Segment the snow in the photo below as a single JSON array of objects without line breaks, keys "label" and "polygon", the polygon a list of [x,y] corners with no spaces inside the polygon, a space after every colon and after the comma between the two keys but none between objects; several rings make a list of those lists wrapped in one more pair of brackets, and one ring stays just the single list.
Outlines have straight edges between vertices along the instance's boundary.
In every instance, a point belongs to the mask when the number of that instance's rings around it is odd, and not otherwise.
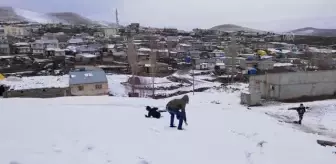
[{"label": "snow", "polygon": [[273,52],[280,53],[284,53],[284,54],[292,52],[290,50],[282,49],[281,51],[277,49],[272,48],[268,48],[268,50]]},{"label": "snow", "polygon": [[312,29],[307,29],[309,30],[302,30],[295,32],[295,34],[300,35],[310,35],[314,33],[316,31]]},{"label": "snow", "polygon": [[83,53],[79,54],[76,55],[86,58],[96,58],[97,56],[93,54],[87,53]]},{"label": "snow", "polygon": [[291,63],[274,63],[274,67],[282,67],[289,66],[293,66],[293,64]]},{"label": "snow", "polygon": [[291,164],[295,163],[310,164],[335,164],[336,156],[332,152],[336,148],[322,147],[316,144],[316,139],[325,138],[314,134],[306,133],[287,125],[281,124],[276,120],[264,114],[263,110],[275,110],[284,104],[267,107],[258,107],[248,110],[239,104],[239,92],[220,92],[216,90],[201,93],[189,94],[190,102],[187,106],[188,126],[184,126],[186,131],[179,131],[168,127],[170,118],[168,113],[163,113],[163,119],[148,119],[144,117],[146,105],[152,105],[163,109],[168,101],[173,98],[157,100],[142,98],[134,98],[99,96],[93,97],[68,97],[48,99],[22,99],[18,98],[8,99],[1,99],[0,131],[3,133],[0,137],[0,163],[6,164],[10,163],[29,164],[45,163],[52,164],[83,164],[102,163],[135,164],[145,163],[156,164],[221,164],[225,163],[244,164]]},{"label": "snow", "polygon": [[55,18],[57,17],[50,16],[46,14],[42,13],[35,12],[28,10],[18,8],[14,8],[14,12],[18,15],[28,20],[29,21],[45,24],[50,23],[67,23],[64,21],[60,21],[62,20]]},{"label": "snow", "polygon": [[[328,137],[334,138],[335,140],[336,136],[336,109],[335,100],[324,100],[326,101],[322,101],[310,102],[304,103],[304,105],[310,107],[304,117],[303,122],[304,125],[309,127],[309,131],[313,132],[314,133],[319,133],[323,134]],[[296,107],[300,105],[297,103],[285,103],[283,104],[278,104],[270,107],[264,108],[266,107],[260,107],[259,111],[266,111],[270,113],[274,114],[278,116],[283,116],[294,119],[298,119],[298,117],[296,111],[288,111],[287,109],[291,107]]]},{"label": "snow", "polygon": [[21,90],[35,88],[43,88],[62,87],[68,87],[69,85],[69,76],[67,75],[63,75],[65,76],[42,76],[24,77],[20,78],[16,77],[10,77],[0,81],[0,84],[3,84],[10,87],[10,89],[17,90]]},{"label": "snow", "polygon": [[143,52],[151,52],[151,49],[147,48],[139,48],[138,51]]}]

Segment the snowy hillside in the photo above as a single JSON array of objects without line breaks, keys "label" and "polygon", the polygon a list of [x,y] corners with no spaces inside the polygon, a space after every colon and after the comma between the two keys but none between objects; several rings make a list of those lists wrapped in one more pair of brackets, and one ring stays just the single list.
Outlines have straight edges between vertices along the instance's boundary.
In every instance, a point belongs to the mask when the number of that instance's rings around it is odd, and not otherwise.
[{"label": "snowy hillside", "polygon": [[44,24],[49,23],[66,23],[66,21],[58,19],[58,18],[48,15],[49,14],[40,13],[28,10],[16,8],[14,8],[15,13],[20,16],[24,18],[28,21],[31,22],[35,22]]},{"label": "snowy hillside", "polygon": [[321,29],[310,27],[305,27],[307,28],[302,28],[291,31],[293,33],[296,35],[303,35],[320,36],[328,36],[326,37],[332,36],[336,36],[336,29]]},{"label": "snowy hillside", "polygon": [[214,90],[202,93],[190,94],[190,102],[187,106],[188,125],[183,132],[168,127],[169,123],[169,113],[163,113],[163,119],[148,119],[144,117],[146,104],[156,106],[162,109],[170,99],[157,100],[141,98],[109,97],[105,96],[89,97],[69,97],[49,99],[1,99],[0,132],[0,163],[39,164],[37,163],[60,164],[151,164],[221,164],[225,163],[236,164],[316,164],[320,163],[327,164],[335,164],[336,156],[332,153],[336,148],[321,147],[316,143],[316,139],[329,138],[304,132],[289,125],[281,124],[276,120],[264,114],[265,110],[276,110],[274,105],[272,109],[260,108],[253,108],[249,110],[239,104],[239,92],[220,92]]},{"label": "snowy hillside", "polygon": [[[4,80],[0,81],[0,83],[10,87],[10,89],[17,90],[23,90],[27,89],[36,88],[69,87],[69,78],[68,74],[63,76],[39,76],[16,78],[18,77],[9,77]],[[164,77],[160,78],[155,78],[154,82],[155,84],[156,92],[155,90],[156,95],[164,95],[171,94],[175,93],[179,91],[192,91],[193,87],[191,84],[178,82],[173,82],[167,79],[169,77]],[[115,96],[123,96],[121,97],[127,96],[129,91],[131,91],[131,87],[126,85],[121,84],[126,82],[131,75],[123,75],[109,74],[107,76],[110,92],[112,94]],[[210,82],[203,80],[205,79],[209,79],[212,77],[205,75],[195,76],[195,89],[203,88],[205,87],[209,88],[217,86],[220,86],[220,83]],[[147,87],[152,88],[152,83],[151,85],[152,79],[149,77],[139,77],[144,85],[140,87]],[[180,76],[174,75],[179,78],[183,78],[189,81],[192,81],[192,77],[188,75],[178,75]],[[152,90],[148,89],[147,91],[143,91],[144,97],[149,96],[147,95],[152,95]],[[140,92],[137,89],[136,92]],[[174,87],[170,89],[169,87]]]},{"label": "snowy hillside", "polygon": [[109,25],[105,23],[107,22],[94,21],[96,20],[86,18],[78,14],[70,12],[54,13],[42,13],[25,9],[9,7],[0,7],[0,21],[8,22],[17,21],[25,21],[33,23],[39,23],[43,24],[52,23],[75,24],[91,24],[105,26]]}]

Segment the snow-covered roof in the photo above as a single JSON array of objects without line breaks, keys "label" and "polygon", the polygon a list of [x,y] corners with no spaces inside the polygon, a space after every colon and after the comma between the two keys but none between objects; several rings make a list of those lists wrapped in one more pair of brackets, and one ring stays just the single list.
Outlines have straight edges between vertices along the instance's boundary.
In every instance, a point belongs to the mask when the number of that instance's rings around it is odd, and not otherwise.
[{"label": "snow-covered roof", "polygon": [[74,44],[83,43],[84,42],[83,39],[79,38],[72,38],[68,40],[69,45],[70,44]]},{"label": "snow-covered roof", "polygon": [[183,43],[178,44],[181,46],[187,47],[191,47],[191,45]]},{"label": "snow-covered roof", "polygon": [[285,54],[291,52],[291,50],[281,49],[281,50],[273,48],[268,48],[268,51],[279,53],[284,53]]},{"label": "snow-covered roof", "polygon": [[54,51],[61,52],[66,50],[58,48],[49,47],[45,49],[47,50],[45,51]]},{"label": "snow-covered roof", "polygon": [[149,48],[139,48],[138,51],[146,52],[150,52],[152,50]]},{"label": "snow-covered roof", "polygon": [[291,63],[274,63],[274,67],[282,67],[289,66],[293,66],[293,64]]},{"label": "snow-covered roof", "polygon": [[273,58],[273,56],[263,55],[265,56],[261,56],[261,59],[268,59]]},{"label": "snow-covered roof", "polygon": [[115,44],[107,44],[106,47],[110,49],[111,49],[115,48]]},{"label": "snow-covered roof", "polygon": [[81,56],[87,58],[96,58],[97,56],[93,54],[87,53],[79,53],[81,54],[77,54],[75,55]]},{"label": "snow-covered roof", "polygon": [[40,40],[36,40],[35,43],[42,44],[57,44],[59,41],[56,39],[44,39],[42,40],[41,38]]},{"label": "snow-covered roof", "polygon": [[69,79],[69,83],[70,85],[85,84],[102,83],[108,83],[106,75],[104,71],[100,69],[96,69],[94,70],[77,71],[73,71],[69,72],[70,77]]},{"label": "snow-covered roof", "polygon": [[19,43],[15,43],[14,46],[29,46],[30,44],[26,42],[17,42]]}]

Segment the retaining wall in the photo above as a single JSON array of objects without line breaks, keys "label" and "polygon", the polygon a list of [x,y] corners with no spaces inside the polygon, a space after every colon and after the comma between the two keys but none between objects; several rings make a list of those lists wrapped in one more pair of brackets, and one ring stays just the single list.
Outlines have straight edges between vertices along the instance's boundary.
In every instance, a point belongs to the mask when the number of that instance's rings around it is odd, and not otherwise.
[{"label": "retaining wall", "polygon": [[58,97],[69,96],[70,94],[69,88],[37,88],[39,89],[34,89],[16,90],[8,90],[4,92],[3,97],[6,98],[17,97],[36,98],[49,98]]}]

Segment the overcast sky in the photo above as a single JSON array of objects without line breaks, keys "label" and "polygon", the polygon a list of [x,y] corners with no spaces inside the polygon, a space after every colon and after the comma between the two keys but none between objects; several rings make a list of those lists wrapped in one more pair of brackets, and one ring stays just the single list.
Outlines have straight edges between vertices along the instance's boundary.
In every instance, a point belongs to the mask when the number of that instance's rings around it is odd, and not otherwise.
[{"label": "overcast sky", "polygon": [[0,5],[12,6],[39,12],[50,12],[69,11],[76,12],[85,16],[98,19],[110,21],[115,21],[114,11],[117,7],[119,11],[119,18],[121,23],[139,22],[143,25],[161,27],[175,27],[183,29],[191,29],[196,27],[203,28],[209,28],[216,25],[223,24],[235,24],[266,30],[283,31],[306,26],[312,26],[322,28],[336,28],[336,0],[242,0],[0,0]]}]

